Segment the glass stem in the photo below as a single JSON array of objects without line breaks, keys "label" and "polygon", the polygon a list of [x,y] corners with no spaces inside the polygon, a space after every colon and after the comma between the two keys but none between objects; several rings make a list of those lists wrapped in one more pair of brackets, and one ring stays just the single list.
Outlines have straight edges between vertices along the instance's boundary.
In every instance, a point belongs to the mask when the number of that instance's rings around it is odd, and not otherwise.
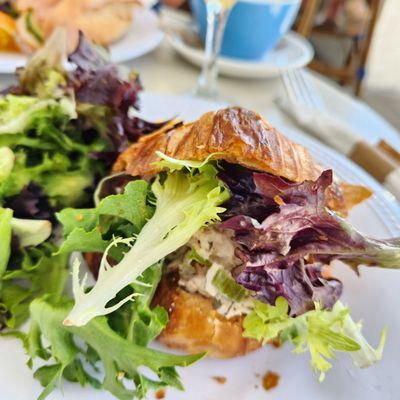
[{"label": "glass stem", "polygon": [[218,68],[217,61],[220,51],[223,35],[228,17],[230,9],[224,8],[219,1],[214,1],[210,0],[206,2],[207,12],[207,28],[204,59],[201,73],[199,77],[196,92],[197,95],[210,98],[216,98],[218,93],[217,84]]}]

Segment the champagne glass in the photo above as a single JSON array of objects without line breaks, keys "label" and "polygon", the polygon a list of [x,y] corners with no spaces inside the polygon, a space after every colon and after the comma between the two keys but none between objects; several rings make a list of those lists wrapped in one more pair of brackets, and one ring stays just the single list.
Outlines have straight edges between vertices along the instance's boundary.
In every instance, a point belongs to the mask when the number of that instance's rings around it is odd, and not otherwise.
[{"label": "champagne glass", "polygon": [[198,79],[197,86],[195,92],[195,96],[208,98],[209,99],[217,99],[218,95],[217,82],[218,70],[217,61],[220,51],[223,36],[227,20],[230,12],[237,0],[206,0],[207,26],[205,45],[204,59],[201,73]]}]

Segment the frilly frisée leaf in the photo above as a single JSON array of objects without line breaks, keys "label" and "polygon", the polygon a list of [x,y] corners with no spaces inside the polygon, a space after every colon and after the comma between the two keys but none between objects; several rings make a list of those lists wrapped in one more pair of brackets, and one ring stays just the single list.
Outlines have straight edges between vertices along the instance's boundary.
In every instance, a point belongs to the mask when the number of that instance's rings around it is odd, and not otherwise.
[{"label": "frilly fris\u00e9e leaf", "polygon": [[295,345],[294,353],[309,351],[311,357],[310,361],[313,370],[320,372],[319,381],[324,380],[326,372],[333,366],[328,360],[335,357],[335,351],[346,352],[352,357],[354,365],[361,368],[370,366],[381,359],[386,336],[386,329],[382,332],[380,342],[376,350],[371,347],[361,333],[362,325],[353,321],[349,313],[349,309],[340,302],[336,302],[331,310],[323,310],[317,302],[314,309],[296,317],[289,317],[289,306],[287,300],[282,297],[278,297],[275,306],[256,301],[253,310],[244,320],[244,336],[266,342],[274,339],[289,340]]},{"label": "frilly fris\u00e9e leaf", "polygon": [[[218,215],[226,209],[219,207],[229,196],[226,189],[216,176],[217,171],[212,165],[208,164],[199,169],[190,169],[188,173],[181,171],[176,171],[157,176],[151,188],[155,198],[156,208],[153,216],[143,227],[129,250],[118,264],[109,269],[106,262],[102,262],[96,284],[88,293],[85,288],[85,277],[83,282],[79,284],[79,267],[75,265],[73,277],[75,290],[75,304],[64,323],[66,325],[82,326],[96,316],[108,314],[133,298],[130,295],[111,307],[107,307],[107,303],[111,300],[126,286],[136,281],[146,269],[183,245],[203,226],[219,219]],[[102,259],[106,260],[107,251]]]}]

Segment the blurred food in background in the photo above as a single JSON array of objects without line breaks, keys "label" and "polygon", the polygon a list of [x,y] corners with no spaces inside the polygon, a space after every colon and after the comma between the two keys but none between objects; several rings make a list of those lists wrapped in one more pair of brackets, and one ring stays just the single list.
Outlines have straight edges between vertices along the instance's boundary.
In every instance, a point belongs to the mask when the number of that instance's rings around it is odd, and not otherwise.
[{"label": "blurred food in background", "polygon": [[5,12],[0,11],[0,49],[8,50],[9,51],[13,51],[17,50],[17,46],[15,42],[16,24],[15,19],[11,16]]},{"label": "blurred food in background", "polygon": [[134,6],[139,4],[137,0],[17,0],[13,2],[3,2],[0,7],[1,12],[0,19],[0,49],[5,50],[16,49],[15,43],[24,52],[31,53],[41,46],[56,28],[61,26],[66,28],[68,32],[68,48],[71,52],[77,46],[79,31],[82,31],[93,42],[103,45],[108,45],[120,39],[128,30],[132,22]]}]

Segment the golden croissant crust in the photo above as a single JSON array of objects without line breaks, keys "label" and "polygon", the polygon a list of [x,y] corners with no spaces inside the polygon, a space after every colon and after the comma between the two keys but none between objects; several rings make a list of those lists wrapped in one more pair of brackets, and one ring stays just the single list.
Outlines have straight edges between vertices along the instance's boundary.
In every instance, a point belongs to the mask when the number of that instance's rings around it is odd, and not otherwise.
[{"label": "golden croissant crust", "polygon": [[[279,132],[257,113],[238,107],[232,107],[213,112],[209,112],[193,123],[185,124],[172,129],[170,125],[142,138],[120,155],[113,168],[114,172],[124,171],[134,176],[148,177],[160,172],[160,168],[152,163],[160,159],[154,152],[159,151],[173,158],[184,160],[203,160],[212,155],[212,159],[221,159],[234,164],[239,164],[250,169],[266,172],[282,177],[294,182],[300,182],[317,179],[322,171],[321,167],[316,164],[308,150],[304,147],[291,141]],[[344,214],[354,205],[370,196],[370,191],[363,187],[346,184],[345,195],[337,185],[332,185],[327,194],[328,206]]]},{"label": "golden croissant crust", "polygon": [[165,308],[169,315],[169,323],[157,339],[168,347],[180,349],[192,354],[203,352],[207,352],[208,356],[219,358],[230,358],[244,355],[261,347],[261,343],[253,339],[243,337],[243,317],[236,317],[229,319],[218,313],[213,305],[213,300],[196,293],[189,293],[177,286],[176,279],[172,273],[163,276],[152,302],[153,306],[159,305]]}]

